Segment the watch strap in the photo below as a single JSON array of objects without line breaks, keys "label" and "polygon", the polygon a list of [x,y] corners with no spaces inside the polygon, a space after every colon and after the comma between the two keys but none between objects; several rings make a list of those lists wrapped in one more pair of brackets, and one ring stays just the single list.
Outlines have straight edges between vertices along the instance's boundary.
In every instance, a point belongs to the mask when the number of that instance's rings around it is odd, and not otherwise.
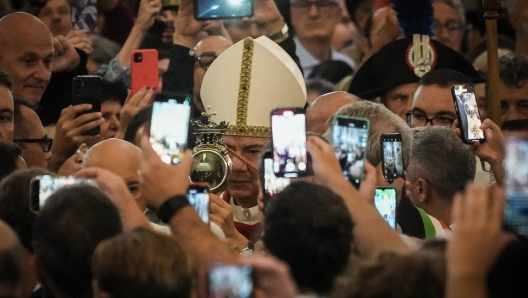
[{"label": "watch strap", "polygon": [[285,23],[281,30],[278,32],[268,35],[268,39],[269,38],[274,41],[280,40],[284,38],[284,37],[288,35],[289,29],[286,23]]},{"label": "watch strap", "polygon": [[255,251],[255,244],[253,242],[249,241],[248,240],[248,245],[243,249],[240,252],[240,254],[245,255],[252,255]]},{"label": "watch strap", "polygon": [[189,201],[186,195],[176,195],[168,199],[158,208],[157,212],[158,216],[162,223],[166,224],[170,222],[171,218],[180,210],[184,207],[190,205]]}]

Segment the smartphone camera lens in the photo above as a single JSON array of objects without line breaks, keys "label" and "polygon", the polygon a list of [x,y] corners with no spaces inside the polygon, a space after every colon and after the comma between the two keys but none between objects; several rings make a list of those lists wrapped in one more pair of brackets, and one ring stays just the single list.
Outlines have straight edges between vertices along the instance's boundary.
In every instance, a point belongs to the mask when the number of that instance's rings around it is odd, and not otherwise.
[{"label": "smartphone camera lens", "polygon": [[134,53],[133,59],[135,63],[139,63],[142,62],[142,53]]}]

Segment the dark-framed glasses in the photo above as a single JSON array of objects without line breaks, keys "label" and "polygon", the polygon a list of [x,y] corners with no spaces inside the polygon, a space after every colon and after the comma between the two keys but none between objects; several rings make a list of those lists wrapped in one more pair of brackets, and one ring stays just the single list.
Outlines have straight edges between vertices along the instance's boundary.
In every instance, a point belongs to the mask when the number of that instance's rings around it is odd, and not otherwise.
[{"label": "dark-framed glasses", "polygon": [[213,52],[205,52],[201,55],[195,58],[195,61],[199,63],[200,67],[205,70],[207,70],[217,57],[217,55]]},{"label": "dark-framed glasses", "polygon": [[423,113],[410,111],[406,113],[407,118],[407,122],[410,127],[414,127],[425,126],[429,123],[433,126],[441,126],[445,127],[450,128],[452,127],[453,123],[456,119],[441,116],[437,117],[429,118],[425,115]]},{"label": "dark-framed glasses", "polygon": [[445,23],[441,23],[437,21],[434,21],[433,25],[436,32],[437,33],[444,29],[448,31],[449,32],[460,32],[464,29],[461,23],[457,21],[453,20],[452,20]]},{"label": "dark-framed glasses", "polygon": [[313,4],[314,5],[315,5],[317,9],[325,10],[329,10],[332,8],[338,7],[339,5],[337,2],[325,0],[314,1],[296,0],[292,2],[291,3],[291,7],[300,10],[305,11],[309,11]]},{"label": "dark-framed glasses", "polygon": [[53,140],[53,138],[49,136],[46,135],[44,138],[32,139],[17,139],[13,140],[13,142],[18,143],[22,142],[23,143],[38,143],[42,148],[43,152],[49,152],[51,148]]}]

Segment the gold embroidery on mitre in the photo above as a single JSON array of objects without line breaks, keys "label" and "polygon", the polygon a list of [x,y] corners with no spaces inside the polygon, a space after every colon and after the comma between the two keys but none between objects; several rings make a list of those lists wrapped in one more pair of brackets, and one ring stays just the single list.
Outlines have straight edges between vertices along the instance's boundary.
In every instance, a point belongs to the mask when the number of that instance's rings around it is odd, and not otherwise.
[{"label": "gold embroidery on mitre", "polygon": [[240,76],[237,105],[236,125],[229,125],[225,135],[245,136],[256,137],[271,137],[270,128],[265,126],[255,126],[247,125],[248,106],[251,82],[252,62],[254,47],[254,40],[251,38],[244,39]]},{"label": "gold embroidery on mitre", "polygon": [[229,125],[226,131],[225,135],[243,136],[256,137],[268,138],[271,137],[271,128],[266,126],[259,126],[239,125]]}]

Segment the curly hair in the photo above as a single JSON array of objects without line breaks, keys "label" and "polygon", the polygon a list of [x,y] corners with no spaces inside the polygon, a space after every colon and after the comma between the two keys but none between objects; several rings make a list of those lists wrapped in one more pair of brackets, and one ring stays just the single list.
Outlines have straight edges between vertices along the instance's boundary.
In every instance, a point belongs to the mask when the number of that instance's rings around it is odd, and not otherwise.
[{"label": "curly hair", "polygon": [[507,54],[509,55],[502,56],[499,60],[499,76],[502,83],[509,87],[517,88],[521,88],[528,79],[528,56],[520,54]]}]

